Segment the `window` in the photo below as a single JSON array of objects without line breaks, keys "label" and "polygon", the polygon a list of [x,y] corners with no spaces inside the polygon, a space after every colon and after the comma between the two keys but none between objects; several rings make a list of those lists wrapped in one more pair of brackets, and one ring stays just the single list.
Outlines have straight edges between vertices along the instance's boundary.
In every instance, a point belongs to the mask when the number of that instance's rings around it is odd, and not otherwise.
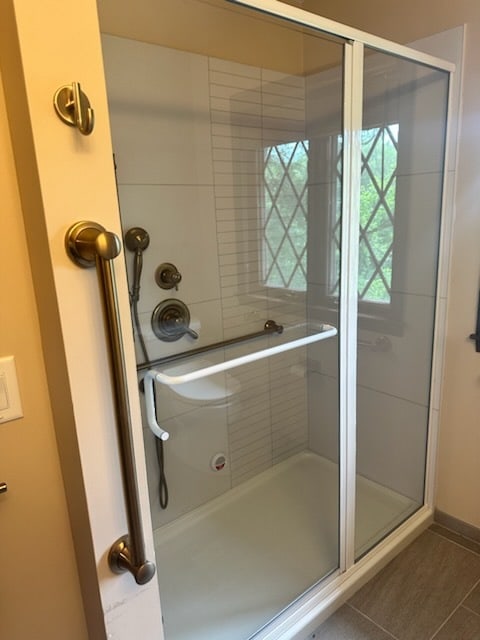
[{"label": "window", "polygon": [[[305,291],[307,278],[308,218],[307,214],[309,141],[296,141],[264,148],[264,207],[262,255],[263,281],[266,286],[287,289],[293,291]],[[361,135],[362,169],[361,173],[358,292],[361,311],[369,308],[368,313],[380,314],[391,305],[395,213],[396,179],[399,125],[395,123],[365,129]],[[338,298],[339,288],[341,225],[341,195],[342,137],[338,136],[335,144],[337,153],[335,194],[330,198],[329,213],[328,246],[324,246],[329,298]]]}]

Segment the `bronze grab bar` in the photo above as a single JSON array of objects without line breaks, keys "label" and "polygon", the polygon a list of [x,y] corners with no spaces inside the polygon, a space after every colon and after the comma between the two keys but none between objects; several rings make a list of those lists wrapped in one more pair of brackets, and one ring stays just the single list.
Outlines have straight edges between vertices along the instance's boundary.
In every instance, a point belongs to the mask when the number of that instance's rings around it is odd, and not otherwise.
[{"label": "bronze grab bar", "polygon": [[66,249],[69,256],[77,265],[85,268],[96,267],[103,306],[106,332],[108,340],[120,448],[128,526],[128,535],[123,536],[112,545],[108,558],[110,569],[115,573],[131,572],[138,584],[143,585],[150,581],[155,573],[155,565],[146,559],[143,530],[139,502],[128,391],[120,320],[113,265],[113,259],[118,256],[121,250],[121,243],[115,234],[107,231],[100,225],[94,222],[77,222],[66,233]]},{"label": "bronze grab bar", "polygon": [[199,347],[186,351],[166,356],[147,362],[141,363],[137,365],[137,371],[140,371],[179,360],[185,358],[195,356],[202,353],[209,352],[216,349],[240,343],[256,338],[275,333],[281,334],[283,331],[283,326],[278,324],[273,320],[266,320],[263,330],[245,335],[232,338],[222,341]]}]

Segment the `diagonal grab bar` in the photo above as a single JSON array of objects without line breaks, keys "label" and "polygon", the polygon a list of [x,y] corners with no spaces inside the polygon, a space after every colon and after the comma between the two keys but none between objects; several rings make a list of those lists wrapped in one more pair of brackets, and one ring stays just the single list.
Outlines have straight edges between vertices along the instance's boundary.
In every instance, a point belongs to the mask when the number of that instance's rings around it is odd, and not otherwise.
[{"label": "diagonal grab bar", "polygon": [[147,420],[149,426],[153,433],[162,440],[169,439],[169,434],[158,425],[155,411],[154,388],[154,381],[167,385],[177,385],[196,380],[237,367],[287,351],[320,341],[337,335],[337,329],[330,325],[324,324],[319,332],[251,353],[181,375],[172,376],[151,368],[145,375],[144,380]]},{"label": "diagonal grab bar", "polygon": [[109,349],[119,439],[128,525],[128,535],[122,537],[113,544],[109,553],[109,566],[114,573],[131,572],[138,584],[143,585],[150,581],[155,573],[155,565],[146,559],[143,530],[140,511],[129,400],[120,320],[113,264],[113,259],[119,255],[121,247],[118,237],[95,222],[78,222],[69,229],[66,236],[66,249],[69,256],[77,265],[86,268],[96,266],[101,294]]},{"label": "diagonal grab bar", "polygon": [[275,333],[279,334],[283,333],[284,328],[273,320],[267,320],[262,330],[244,335],[231,338],[222,341],[166,356],[146,362],[137,365],[137,371],[148,369],[191,357],[204,353],[238,344]]}]

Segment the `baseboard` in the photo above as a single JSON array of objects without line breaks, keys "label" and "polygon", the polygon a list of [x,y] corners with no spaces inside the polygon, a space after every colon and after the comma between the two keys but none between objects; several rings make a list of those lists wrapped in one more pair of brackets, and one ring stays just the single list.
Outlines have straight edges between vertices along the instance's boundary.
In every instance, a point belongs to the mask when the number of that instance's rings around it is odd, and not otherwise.
[{"label": "baseboard", "polygon": [[480,528],[476,527],[439,510],[436,509],[434,513],[434,521],[438,524],[443,526],[453,531],[458,534],[470,539],[476,542],[480,543]]}]

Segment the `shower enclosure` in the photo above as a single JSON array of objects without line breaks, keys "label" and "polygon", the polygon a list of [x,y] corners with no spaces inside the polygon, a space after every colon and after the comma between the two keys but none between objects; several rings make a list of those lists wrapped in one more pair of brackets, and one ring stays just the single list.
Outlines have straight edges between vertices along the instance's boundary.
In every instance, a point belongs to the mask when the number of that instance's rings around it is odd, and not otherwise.
[{"label": "shower enclosure", "polygon": [[165,636],[167,640],[243,640],[270,636],[273,621],[343,574],[348,576],[388,535],[425,507],[427,446],[432,414],[432,378],[450,64],[336,25],[278,2],[160,1],[162,22],[140,26],[134,12],[124,20],[99,7],[104,60],[139,376],[144,393],[144,441]]}]

